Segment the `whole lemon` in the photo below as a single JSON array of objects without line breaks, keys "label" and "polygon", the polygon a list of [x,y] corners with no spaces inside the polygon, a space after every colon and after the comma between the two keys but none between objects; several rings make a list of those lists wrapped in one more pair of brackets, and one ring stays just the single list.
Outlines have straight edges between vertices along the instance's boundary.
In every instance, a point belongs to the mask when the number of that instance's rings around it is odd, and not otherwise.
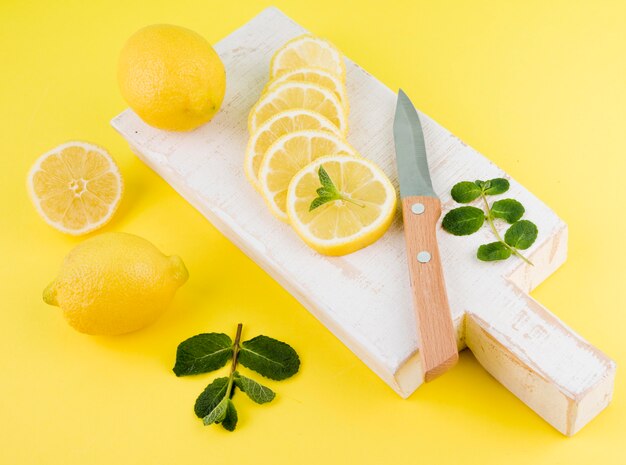
[{"label": "whole lemon", "polygon": [[86,240],[77,246],[66,256],[58,276],[44,291],[43,298],[46,303],[60,307],[69,324],[80,332],[97,335],[113,335],[131,332],[147,326],[159,317],[173,298],[175,292],[188,278],[188,271],[179,256],[165,256],[152,243],[135,235],[115,232],[102,234]]},{"label": "whole lemon", "polygon": [[191,30],[179,26],[159,24],[142,28],[129,38],[122,50],[118,66],[118,80],[122,95],[132,109],[148,124],[161,129],[182,131],[191,130],[209,121],[220,108],[226,90],[226,76],[224,66],[218,55],[206,39]]}]

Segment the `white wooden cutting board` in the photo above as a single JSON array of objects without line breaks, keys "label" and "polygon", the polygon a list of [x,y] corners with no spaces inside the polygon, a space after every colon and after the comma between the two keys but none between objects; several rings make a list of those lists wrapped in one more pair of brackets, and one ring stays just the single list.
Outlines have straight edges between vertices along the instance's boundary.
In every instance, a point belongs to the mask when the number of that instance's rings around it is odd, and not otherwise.
[{"label": "white wooden cutting board", "polygon": [[[423,381],[418,352],[419,345],[411,300],[400,213],[386,235],[374,245],[350,255],[337,258],[322,257],[304,245],[289,226],[273,218],[243,173],[243,159],[247,138],[247,115],[267,81],[271,54],[287,40],[306,31],[275,8],[268,9],[215,45],[227,69],[227,91],[222,109],[212,122],[190,133],[167,133],[147,126],[129,109],[111,121],[137,154],[201,212],[216,227],[282,285],[402,397],[408,397]],[[474,258],[477,245],[494,240],[486,227],[480,233],[464,238],[452,236],[440,230],[438,235],[459,348],[469,347],[483,366],[506,387],[562,433],[572,435],[610,403],[613,388],[615,363],[580,337],[527,294],[566,260],[567,227],[548,207],[512,179],[510,195],[526,206],[527,216],[539,226],[539,239],[527,253],[536,266],[530,267],[514,258],[498,263],[483,263]],[[348,96],[351,105],[349,140],[362,154],[378,163],[397,185],[392,127],[396,94],[354,63],[346,59]],[[434,186],[442,200],[444,212],[454,207],[448,191],[457,181],[509,176],[425,115],[421,115]]]}]

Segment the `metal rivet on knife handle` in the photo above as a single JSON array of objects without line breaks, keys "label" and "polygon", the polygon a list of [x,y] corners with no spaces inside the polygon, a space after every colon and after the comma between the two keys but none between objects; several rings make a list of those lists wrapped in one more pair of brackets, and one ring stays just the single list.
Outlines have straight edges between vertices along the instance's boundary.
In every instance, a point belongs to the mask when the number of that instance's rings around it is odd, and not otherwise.
[{"label": "metal rivet on knife handle", "polygon": [[414,203],[411,207],[411,209],[412,213],[417,214],[422,214],[425,210],[425,206],[421,203]]},{"label": "metal rivet on knife handle", "polygon": [[431,255],[429,252],[425,251],[422,251],[417,254],[417,260],[421,263],[428,263],[431,259]]}]

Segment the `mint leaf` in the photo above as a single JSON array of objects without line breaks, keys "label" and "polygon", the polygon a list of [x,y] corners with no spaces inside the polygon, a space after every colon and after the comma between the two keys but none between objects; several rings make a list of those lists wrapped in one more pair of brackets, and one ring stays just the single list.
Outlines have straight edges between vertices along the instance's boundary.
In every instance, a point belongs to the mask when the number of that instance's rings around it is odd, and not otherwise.
[{"label": "mint leaf", "polygon": [[203,419],[204,425],[209,425],[213,423],[219,423],[223,421],[226,416],[229,402],[231,402],[229,398],[226,395]]},{"label": "mint leaf", "polygon": [[491,208],[491,213],[492,217],[505,220],[507,223],[512,224],[518,221],[524,214],[525,210],[522,204],[516,200],[512,199],[504,199],[494,202]]},{"label": "mint leaf", "polygon": [[206,333],[194,336],[182,342],[177,348],[176,361],[173,370],[176,376],[184,376],[208,372],[223,367],[232,356],[232,341],[228,335],[221,333]]},{"label": "mint leaf", "polygon": [[237,411],[236,410],[234,404],[231,400],[228,400],[226,412],[225,416],[222,422],[222,426],[227,430],[231,432],[235,430],[238,419]]},{"label": "mint leaf", "polygon": [[336,189],[330,177],[321,164],[320,167],[318,171],[318,175],[320,182],[322,186],[330,191],[336,191]]},{"label": "mint leaf", "polygon": [[298,371],[300,363],[299,357],[293,348],[285,343],[269,337],[261,335],[242,343],[237,360],[244,366],[268,378],[276,380],[280,380],[288,378],[294,375]]},{"label": "mint leaf", "polygon": [[524,250],[529,248],[536,240],[538,233],[538,229],[536,225],[530,221],[526,220],[520,220],[514,224],[506,231],[504,239],[507,244],[517,249]]},{"label": "mint leaf", "polygon": [[309,211],[311,211],[328,202],[334,199],[332,199],[324,197],[316,197],[311,203],[309,207]]},{"label": "mint leaf", "polygon": [[485,215],[482,209],[470,206],[463,206],[449,211],[445,216],[442,223],[443,228],[450,233],[459,236],[469,235],[478,231],[483,224],[485,219]]},{"label": "mint leaf", "polygon": [[496,178],[485,182],[482,187],[484,194],[489,195],[496,195],[501,194],[509,190],[510,185],[509,181],[503,178]]},{"label": "mint leaf", "polygon": [[243,392],[247,394],[250,399],[259,404],[270,402],[275,398],[275,393],[269,388],[251,379],[241,375],[236,371],[234,381],[236,386]]},{"label": "mint leaf", "polygon": [[202,418],[206,417],[219,403],[226,395],[229,379],[228,377],[222,377],[216,379],[206,387],[197,399],[194,407],[194,411],[197,417]]},{"label": "mint leaf", "polygon": [[503,243],[499,242],[494,242],[482,245],[478,249],[477,254],[477,258],[483,261],[489,261],[504,260],[509,258],[512,253],[510,249],[506,247]]},{"label": "mint leaf", "polygon": [[454,185],[451,191],[451,195],[454,200],[459,203],[468,203],[478,198],[482,194],[482,189],[476,183],[465,181],[466,182],[461,182]]},{"label": "mint leaf", "polygon": [[318,196],[311,203],[309,207],[309,212],[328,202],[342,199],[342,196],[335,186],[330,177],[321,164],[317,174],[322,187],[318,188],[316,191]]}]

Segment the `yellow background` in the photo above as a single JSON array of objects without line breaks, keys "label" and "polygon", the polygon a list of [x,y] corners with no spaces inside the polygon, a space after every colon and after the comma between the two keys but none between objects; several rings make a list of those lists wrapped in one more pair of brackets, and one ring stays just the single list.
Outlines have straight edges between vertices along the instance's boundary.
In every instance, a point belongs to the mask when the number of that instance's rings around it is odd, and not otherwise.
[{"label": "yellow background", "polygon": [[[162,21],[187,26],[216,42],[270,4],[262,1],[150,0],[0,1],[0,146],[1,252],[0,269],[0,464],[20,464],[329,463],[388,464],[395,463],[536,464],[626,463],[626,387],[619,367],[613,404],[572,439],[563,437],[487,374],[467,350],[453,371],[402,401],[301,306],[138,159],[109,125],[109,119],[125,108],[115,81],[116,58],[125,38],[141,26]],[[626,116],[626,4],[622,1],[371,1],[275,1],[275,5],[316,34],[329,38],[350,57],[392,88],[403,86],[420,108],[505,169],[563,217],[570,227],[569,260],[533,294],[537,299],[619,363],[626,361],[624,271]],[[127,186],[121,208],[105,231],[128,231],[148,238],[166,253],[182,255],[192,275],[165,316],[148,329],[118,338],[89,337],[76,333],[64,322],[58,309],[44,305],[40,292],[55,275],[65,254],[81,241],[58,233],[38,218],[26,195],[25,174],[36,156],[70,139],[84,139],[107,147],[119,163]],[[238,321],[244,322],[244,336],[265,334],[290,342],[302,357],[302,371],[289,381],[267,383],[279,393],[275,403],[261,407],[238,395],[239,427],[233,435],[218,427],[203,427],[192,411],[194,400],[214,374],[177,379],[171,371],[178,342],[206,330],[233,333]]]}]

